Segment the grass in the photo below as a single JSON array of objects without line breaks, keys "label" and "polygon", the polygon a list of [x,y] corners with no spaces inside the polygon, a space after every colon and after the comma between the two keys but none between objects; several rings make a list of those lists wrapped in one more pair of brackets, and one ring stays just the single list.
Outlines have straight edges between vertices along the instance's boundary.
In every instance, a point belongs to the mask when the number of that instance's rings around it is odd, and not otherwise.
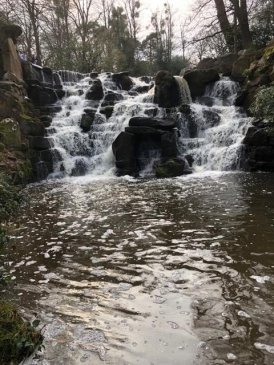
[{"label": "grass", "polygon": [[35,329],[39,325],[39,321],[34,321],[32,324],[23,320],[14,306],[8,302],[0,301],[0,365],[18,364],[33,353],[35,349],[41,345],[43,337],[40,332]]}]

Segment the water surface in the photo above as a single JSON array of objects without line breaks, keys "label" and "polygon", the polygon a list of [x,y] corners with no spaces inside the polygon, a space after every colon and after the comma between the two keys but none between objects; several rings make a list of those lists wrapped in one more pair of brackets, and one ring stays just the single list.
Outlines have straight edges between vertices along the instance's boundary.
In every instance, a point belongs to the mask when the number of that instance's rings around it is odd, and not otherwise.
[{"label": "water surface", "polygon": [[11,223],[12,238],[7,251],[7,269],[14,284],[14,300],[30,315],[37,315],[43,327],[45,349],[27,364],[74,365],[82,364],[143,365],[238,364],[255,365],[274,364],[274,288],[273,284],[274,272],[274,180],[272,174],[210,173],[182,178],[161,180],[105,179],[84,177],[60,182],[50,182],[28,187],[25,192],[27,200],[17,220]]}]

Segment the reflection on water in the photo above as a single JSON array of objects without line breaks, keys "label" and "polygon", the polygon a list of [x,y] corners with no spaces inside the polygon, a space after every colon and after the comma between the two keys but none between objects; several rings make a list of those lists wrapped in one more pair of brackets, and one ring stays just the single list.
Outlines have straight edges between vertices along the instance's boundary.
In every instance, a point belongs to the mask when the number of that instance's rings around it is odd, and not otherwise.
[{"label": "reflection on water", "polygon": [[29,313],[37,313],[45,327],[45,350],[27,363],[32,364],[126,364],[159,365],[220,364],[274,364],[274,331],[273,302],[274,252],[273,246],[274,228],[274,184],[272,175],[226,174],[170,179],[144,181],[117,179],[86,181],[79,179],[68,182],[37,185],[27,188],[28,203],[11,227],[13,237],[7,253],[8,269],[13,280],[18,303]]}]

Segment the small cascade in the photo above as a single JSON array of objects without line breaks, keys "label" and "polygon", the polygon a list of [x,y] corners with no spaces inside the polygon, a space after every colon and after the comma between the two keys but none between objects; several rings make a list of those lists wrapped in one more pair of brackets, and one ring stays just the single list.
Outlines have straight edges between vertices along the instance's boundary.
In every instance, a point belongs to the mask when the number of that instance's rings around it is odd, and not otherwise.
[{"label": "small cascade", "polygon": [[240,88],[238,84],[227,78],[225,78],[212,85],[208,86],[204,96],[198,99],[196,103],[191,104],[188,112],[183,114],[181,121],[181,133],[180,146],[182,153],[192,156],[194,163],[194,169],[200,171],[213,170],[226,171],[239,169],[240,166],[243,148],[242,141],[250,124],[251,119],[244,114],[241,109],[234,106],[235,99]]},{"label": "small cascade", "polygon": [[[87,174],[92,174],[97,175],[109,173],[114,169],[114,160],[112,150],[112,144],[118,134],[124,130],[128,125],[129,120],[134,116],[151,116],[156,115],[161,116],[161,111],[152,102],[153,97],[146,94],[140,95],[136,92],[132,93],[119,89],[116,83],[113,81],[110,73],[103,73],[98,76],[104,92],[104,98],[100,100],[88,100],[87,95],[94,80],[89,76],[69,71],[59,71],[63,86],[66,95],[62,100],[62,110],[54,116],[51,126],[48,129],[48,134],[53,139],[55,161],[53,177],[72,176],[77,176]],[[88,131],[83,131],[82,125],[83,115],[94,118]],[[149,86],[146,82],[136,78],[133,81],[135,86]],[[111,116],[106,115],[110,108]]]},{"label": "small cascade", "polygon": [[180,89],[181,97],[182,104],[190,104],[192,101],[192,99],[190,90],[189,86],[187,82],[183,77],[179,76],[175,76],[175,78],[178,83]]}]

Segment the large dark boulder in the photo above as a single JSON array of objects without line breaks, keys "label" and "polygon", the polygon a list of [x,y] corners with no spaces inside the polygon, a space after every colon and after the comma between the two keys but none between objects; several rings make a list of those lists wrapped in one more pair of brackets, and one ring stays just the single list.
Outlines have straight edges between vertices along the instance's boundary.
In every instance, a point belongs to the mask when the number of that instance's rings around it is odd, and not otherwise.
[{"label": "large dark boulder", "polygon": [[182,102],[181,97],[181,93],[179,85],[175,78],[174,78],[170,72],[162,70],[157,73],[155,79],[155,85],[154,102],[160,106],[158,107],[168,108],[172,108],[178,106],[180,106]]},{"label": "large dark boulder", "polygon": [[28,88],[28,94],[34,105],[40,107],[49,105],[54,104],[58,101],[58,97],[55,90],[51,88],[44,87],[37,85],[33,85]]},{"label": "large dark boulder", "polygon": [[203,70],[195,69],[197,70],[187,71],[184,76],[184,77],[188,83],[191,93],[192,97],[194,98],[202,96],[204,93],[207,85],[214,82],[218,81],[220,78],[218,71],[214,69],[207,69]]},{"label": "large dark boulder", "polygon": [[169,159],[172,158],[177,157],[178,153],[178,149],[177,142],[178,138],[177,134],[177,130],[173,130],[172,132],[168,132],[164,133],[161,137],[161,156],[163,160]]},{"label": "large dark boulder", "polygon": [[125,128],[125,131],[132,134],[141,135],[150,135],[159,136],[166,132],[163,131],[163,130],[150,127],[146,126],[130,126]]},{"label": "large dark boulder", "polygon": [[137,169],[135,152],[136,146],[136,136],[130,133],[126,132],[121,132],[115,140],[112,145],[112,149],[115,157],[117,170],[118,175],[131,175],[136,176],[138,173],[138,169]]},{"label": "large dark boulder", "polygon": [[158,118],[142,117],[134,117],[130,119],[129,124],[130,127],[149,127],[153,128],[166,130],[170,130],[176,127],[177,123],[173,120],[167,120]]},{"label": "large dark boulder", "polygon": [[117,87],[123,90],[129,91],[133,86],[134,85],[132,80],[129,76],[129,73],[125,71],[124,72],[116,73],[115,72],[112,76],[112,80],[116,83]]},{"label": "large dark boulder", "polygon": [[94,79],[90,88],[86,94],[86,99],[89,100],[100,100],[104,97],[104,93],[102,83],[100,79]]}]

